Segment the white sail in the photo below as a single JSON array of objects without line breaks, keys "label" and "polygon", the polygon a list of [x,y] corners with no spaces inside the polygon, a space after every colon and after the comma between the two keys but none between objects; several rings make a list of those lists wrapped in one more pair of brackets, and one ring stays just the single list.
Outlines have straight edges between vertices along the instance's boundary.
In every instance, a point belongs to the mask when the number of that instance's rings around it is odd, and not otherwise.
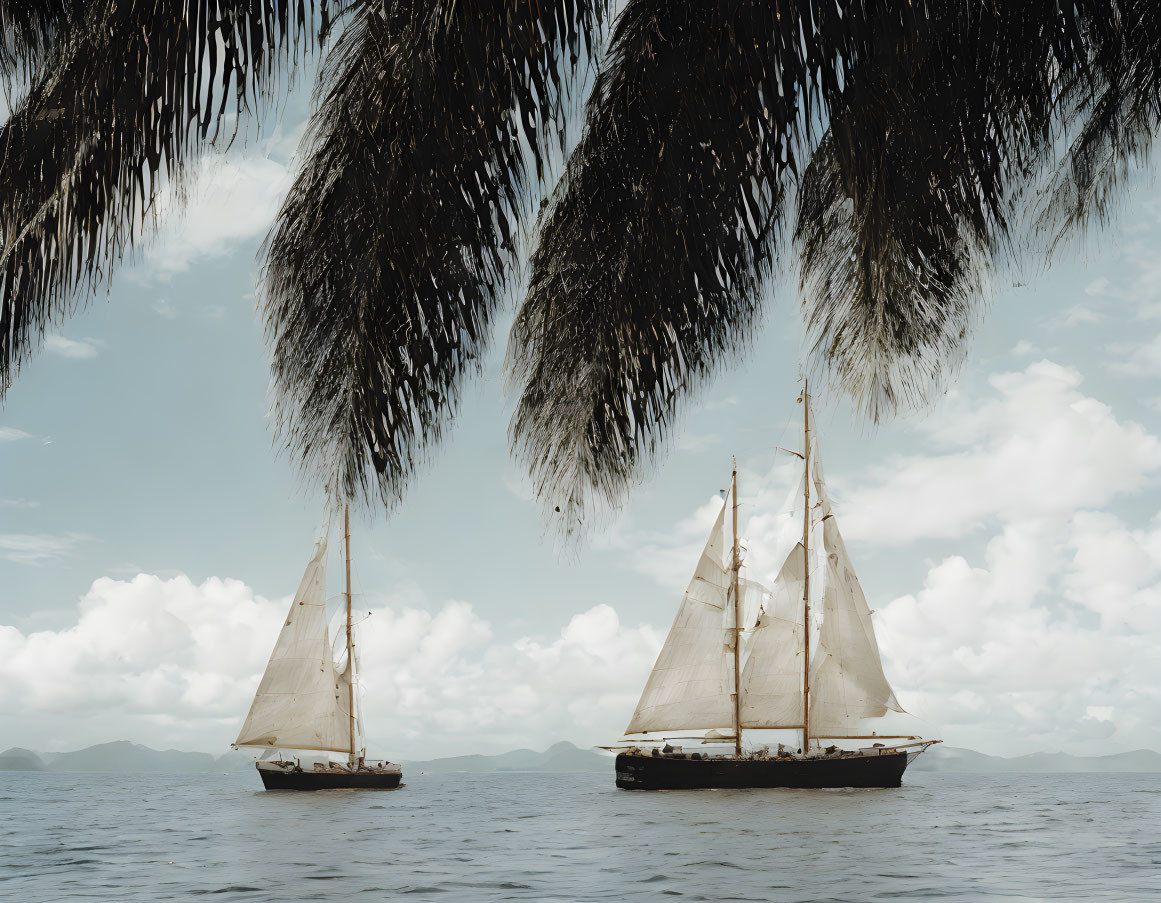
[{"label": "white sail", "polygon": [[351,667],[340,674],[336,672],[327,629],[325,576],[326,541],[316,545],[275,646],[251,707],[235,745],[243,746],[348,752],[351,746],[350,722],[348,706]]},{"label": "white sail", "polygon": [[[798,492],[810,487],[807,536],[790,551],[771,590],[739,577],[741,636],[738,729],[802,729],[804,720],[806,673],[805,588],[808,574],[810,579],[809,735],[814,738],[837,738],[867,733],[862,720],[881,717],[889,710],[902,711],[884,674],[869,609],[838,529],[823,478],[817,440],[808,432],[807,458]],[[735,727],[732,566],[725,561],[724,518],[732,500],[727,500],[718,517],[626,734]]]},{"label": "white sail", "polygon": [[867,732],[859,726],[863,719],[882,717],[887,710],[902,711],[884,674],[869,609],[832,512],[816,445],[811,454],[812,491],[815,495],[814,521],[821,524],[823,568],[812,572],[812,579],[821,578],[821,605],[812,604],[812,619],[819,618],[817,643],[812,643],[810,685],[810,734],[817,737],[836,737]]},{"label": "white sail", "polygon": [[[339,686],[344,688],[354,683],[354,691],[348,697],[354,704],[354,718],[353,723],[355,738],[354,748],[357,756],[365,753],[366,737],[363,724],[363,708],[360,692],[359,676],[362,666],[357,642],[352,641],[352,648],[347,656],[345,638],[341,645],[336,639],[331,648],[336,660],[336,671],[339,677]],[[354,635],[357,640],[357,628]],[[340,663],[343,670],[338,670]],[[335,650],[336,645],[340,651]]]},{"label": "white sail", "polygon": [[797,543],[782,566],[771,592],[767,594],[753,627],[746,635],[743,655],[741,720],[743,728],[781,728],[801,726],[803,719],[803,591],[805,572],[805,558],[802,543]]},{"label": "white sail", "polygon": [[675,619],[652,671],[626,733],[631,734],[667,730],[683,730],[732,726],[734,719],[732,692],[732,638],[733,616],[730,600],[732,573],[724,564],[724,522],[728,500],[718,515]]}]

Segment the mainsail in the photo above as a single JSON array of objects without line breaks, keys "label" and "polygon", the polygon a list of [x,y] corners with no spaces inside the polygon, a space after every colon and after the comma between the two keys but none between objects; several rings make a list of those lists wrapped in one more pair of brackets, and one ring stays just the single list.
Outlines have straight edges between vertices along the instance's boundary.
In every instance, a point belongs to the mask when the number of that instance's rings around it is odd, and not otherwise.
[{"label": "mainsail", "polygon": [[812,486],[817,502],[812,511],[812,524],[821,527],[821,548],[823,556],[820,622],[816,651],[812,652],[810,680],[810,734],[821,737],[838,737],[858,733],[860,720],[881,717],[889,710],[903,712],[884,674],[869,608],[842,539],[826,488],[816,439],[812,445],[810,468]]},{"label": "mainsail", "polygon": [[[817,440],[809,428],[809,397],[806,393],[803,498],[803,540],[791,549],[771,589],[736,576],[741,560],[725,556],[724,519],[730,500],[723,505],[626,734],[728,727],[737,739],[742,729],[800,729],[809,738],[860,737],[862,719],[882,717],[889,710],[902,711],[884,674],[869,610],[840,534],[823,478]],[[735,633],[741,658],[737,672],[734,668]],[[735,617],[733,586],[737,585],[741,604]],[[734,708],[736,683],[740,699]],[[731,493],[736,504],[736,479]],[[738,542],[735,516],[735,552]]]},{"label": "mainsail", "polygon": [[799,727],[803,722],[803,591],[805,572],[805,557],[802,544],[798,542],[787,558],[748,636],[744,636],[741,719],[743,727],[756,728]]},{"label": "mainsail", "polygon": [[243,727],[234,745],[241,746],[346,752],[353,748],[349,704],[353,666],[350,657],[342,673],[336,671],[328,631],[326,609],[326,543],[324,539],[318,543],[303,576]]}]

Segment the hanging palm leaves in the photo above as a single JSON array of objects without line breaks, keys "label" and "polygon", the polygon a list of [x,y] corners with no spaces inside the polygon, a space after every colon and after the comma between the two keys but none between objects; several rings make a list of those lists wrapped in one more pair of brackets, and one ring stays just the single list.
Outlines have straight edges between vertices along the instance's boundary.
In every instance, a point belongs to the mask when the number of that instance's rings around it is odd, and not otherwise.
[{"label": "hanging palm leaves", "polygon": [[54,0],[48,3],[0,0],[0,22],[10,25],[0,45],[0,75],[12,79],[23,65],[33,68],[28,90],[0,131],[0,389],[4,389],[47,325],[70,313],[104,281],[149,223],[155,198],[164,188],[180,193],[184,168],[191,154],[215,140],[226,117],[248,113],[272,79],[309,41],[315,11],[305,0],[202,0],[172,4],[140,0]]},{"label": "hanging palm leaves", "polygon": [[319,104],[306,143],[308,157],[268,239],[265,308],[273,345],[280,423],[306,468],[343,497],[374,491],[389,503],[400,497],[407,477],[452,415],[462,377],[477,366],[500,300],[511,281],[533,162],[541,178],[565,110],[569,82],[603,13],[602,6],[571,0],[539,0],[535,3],[497,1],[471,3],[393,3],[388,14],[374,4],[361,9],[342,35],[321,76]]},{"label": "hanging palm leaves", "polygon": [[606,0],[361,0],[317,5],[303,0],[205,0],[173,5],[139,0],[0,0],[0,85],[28,85],[0,136],[0,386],[6,386],[45,328],[83,300],[145,231],[154,198],[232,115],[247,113],[319,33],[339,33],[320,70],[304,161],[266,245],[264,295],[282,434],[304,468],[337,494],[395,502],[454,414],[462,382],[477,368],[504,300],[515,287],[533,199],[547,193],[533,236],[527,292],[510,335],[509,360],[518,399],[510,435],[557,527],[571,535],[602,505],[618,503],[657,459],[684,403],[725,363],[752,347],[764,318],[770,273],[778,256],[798,261],[811,359],[876,418],[929,399],[955,372],[997,259],[1020,261],[1034,236],[1053,245],[1089,221],[1106,219],[1130,164],[1145,158],[1161,116],[1161,14],[1152,0],[837,0],[626,0],[585,108],[583,130],[557,185],[552,161],[566,149],[568,112],[604,36]]}]

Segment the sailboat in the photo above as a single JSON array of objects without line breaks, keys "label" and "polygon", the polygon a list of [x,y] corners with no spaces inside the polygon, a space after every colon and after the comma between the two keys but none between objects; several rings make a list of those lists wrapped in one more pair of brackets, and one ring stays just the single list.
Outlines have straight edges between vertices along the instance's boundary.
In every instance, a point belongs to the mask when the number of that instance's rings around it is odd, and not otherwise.
[{"label": "sailboat", "polygon": [[[616,786],[636,790],[778,787],[813,788],[898,787],[908,763],[937,741],[866,731],[865,723],[902,710],[885,676],[867,604],[839,531],[822,472],[818,439],[811,427],[810,397],[804,385],[803,446],[801,488],[803,511],[802,537],[787,556],[771,589],[744,577],[738,529],[737,469],[671,628],[625,734],[642,736],[616,745]],[[801,736],[800,746],[743,750],[743,730],[794,730]],[[732,743],[732,753],[686,752],[668,732],[708,731],[679,739],[709,748]],[[725,518],[730,511],[734,541],[728,556],[725,549]],[[832,741],[867,741],[857,749],[842,749]]]},{"label": "sailboat", "polygon": [[[369,762],[360,743],[360,726],[356,711],[357,676],[352,611],[349,511],[344,509],[346,636],[345,665],[340,672],[333,658],[326,608],[326,539],[319,540],[305,571],[248,714],[234,747],[263,748],[267,753],[255,763],[265,789],[312,790],[337,789],[393,789],[401,785],[401,768],[388,762]],[[346,762],[324,761],[304,768],[300,757],[285,758],[285,751],[307,751],[346,755]],[[278,759],[265,758],[276,751],[282,753]]]}]

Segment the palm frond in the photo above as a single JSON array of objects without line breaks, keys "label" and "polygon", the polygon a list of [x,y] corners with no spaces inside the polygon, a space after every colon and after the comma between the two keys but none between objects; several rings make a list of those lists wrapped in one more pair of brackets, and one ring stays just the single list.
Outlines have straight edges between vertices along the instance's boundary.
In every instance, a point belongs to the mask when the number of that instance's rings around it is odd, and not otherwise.
[{"label": "palm frond", "polygon": [[1085,7],[1090,64],[1068,84],[1066,119],[1076,125],[1064,158],[1055,169],[1038,212],[1037,227],[1048,236],[1053,247],[1094,220],[1104,225],[1123,194],[1124,181],[1132,166],[1147,161],[1161,118],[1161,6],[1150,0],[1124,0],[1109,4],[1089,0]]},{"label": "palm frond", "polygon": [[760,318],[764,283],[772,264],[787,185],[807,159],[821,90],[837,90],[843,62],[867,53],[857,44],[859,12],[840,11],[834,4],[630,0],[617,23],[607,61],[588,104],[585,131],[551,203],[543,214],[528,293],[512,330],[508,359],[522,390],[509,434],[515,452],[530,470],[537,495],[563,540],[577,534],[596,512],[620,502],[660,455],[682,403],[722,362],[745,352]]},{"label": "palm frond", "polygon": [[16,79],[30,78],[38,66],[57,46],[75,24],[83,19],[85,0],[0,0],[0,88],[8,90]]},{"label": "palm frond", "polygon": [[0,394],[49,323],[68,314],[106,278],[151,222],[153,199],[162,188],[178,189],[188,155],[215,138],[225,118],[249,112],[263,87],[289,60],[291,50],[310,43],[313,5],[305,0],[204,0],[162,5],[144,0],[90,0],[83,19],[71,22],[67,35],[38,68],[28,93],[0,132]]},{"label": "palm frond", "polygon": [[276,409],[281,434],[306,472],[319,478],[335,498],[379,498],[389,506],[400,498],[407,478],[435,443],[455,410],[462,377],[477,366],[498,305],[512,280],[520,229],[533,180],[558,140],[571,79],[606,13],[604,1],[561,0],[417,3],[361,10],[343,32],[320,74],[318,105],[305,144],[305,161],[266,242],[263,303],[273,355]]},{"label": "palm frond", "polygon": [[875,23],[875,53],[851,68],[843,90],[827,98],[831,129],[810,163],[800,193],[796,239],[800,249],[804,302],[814,361],[874,419],[924,402],[941,389],[963,356],[968,332],[986,297],[986,277],[996,254],[1008,252],[1014,205],[1058,133],[1060,73],[1082,48],[1077,20],[1052,0],[965,4],[953,1],[927,4],[927,14],[902,31],[889,21]]}]

